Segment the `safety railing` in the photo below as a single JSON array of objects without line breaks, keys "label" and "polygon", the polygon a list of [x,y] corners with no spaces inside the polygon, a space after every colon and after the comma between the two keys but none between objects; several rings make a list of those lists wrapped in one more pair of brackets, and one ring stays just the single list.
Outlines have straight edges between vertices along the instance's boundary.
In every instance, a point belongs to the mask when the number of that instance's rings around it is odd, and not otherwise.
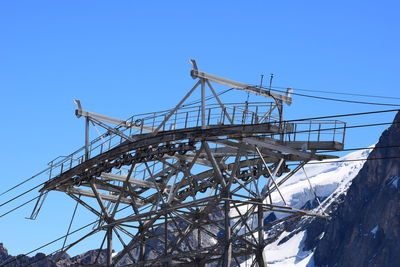
[{"label": "safety railing", "polygon": [[[255,103],[232,103],[224,104],[224,107],[218,104],[210,104],[205,107],[205,122],[207,126],[216,125],[239,124],[250,124],[265,123],[279,120],[274,103],[264,102],[259,102]],[[116,130],[129,136],[151,132],[159,126],[166,118],[171,111],[165,109],[164,111],[135,115],[126,120],[131,123],[132,127],[127,128],[120,126],[115,127]],[[201,106],[192,106],[188,107],[183,107],[175,111],[171,117],[164,123],[160,131],[164,131],[194,127],[198,127],[202,125],[202,110]],[[84,146],[69,155],[56,158],[49,163],[50,168],[48,172],[49,179],[58,175],[80,164],[86,160],[85,148]],[[89,158],[99,155],[119,145],[126,140],[122,137],[112,132],[107,132],[92,140],[89,144],[88,154]]]},{"label": "safety railing", "polygon": [[335,142],[344,143],[344,141],[346,130],[346,123],[341,121],[335,120],[308,120],[306,121],[301,121],[293,123],[291,122],[285,122],[280,125],[285,128],[284,141],[308,141],[306,142],[316,141],[320,142],[327,141],[331,141]]},{"label": "safety railing", "polygon": [[[210,104],[206,106],[204,116],[205,126],[236,124],[234,125],[247,124],[253,124],[273,122],[275,123],[279,121],[278,110],[274,103],[266,102],[258,102],[254,103],[229,103],[222,106],[218,104]],[[126,127],[118,126],[113,129],[127,136],[133,136],[139,134],[151,133],[166,119],[171,110],[164,110],[164,111],[135,115],[126,120],[131,123],[132,127]],[[164,131],[196,127],[202,126],[202,110],[201,106],[190,106],[177,109],[169,119],[165,121],[159,131]],[[86,160],[85,146],[84,146],[69,155],[56,158],[49,163],[50,168],[48,172],[50,179],[80,164]],[[88,148],[88,158],[92,158],[109,150],[119,145],[127,139],[115,133],[109,131],[102,134],[90,142]]]},{"label": "safety railing", "polygon": [[[274,110],[275,103],[263,102],[257,103],[234,103],[224,104],[224,108],[218,104],[212,104],[205,106],[205,126],[213,125],[236,124],[251,124],[279,120],[279,118]],[[178,109],[173,114],[162,126],[161,131],[189,128],[202,126],[202,106],[192,106]],[[144,133],[155,129],[168,117],[169,111],[158,112],[136,115],[128,119],[128,121],[140,129],[140,133]]]}]

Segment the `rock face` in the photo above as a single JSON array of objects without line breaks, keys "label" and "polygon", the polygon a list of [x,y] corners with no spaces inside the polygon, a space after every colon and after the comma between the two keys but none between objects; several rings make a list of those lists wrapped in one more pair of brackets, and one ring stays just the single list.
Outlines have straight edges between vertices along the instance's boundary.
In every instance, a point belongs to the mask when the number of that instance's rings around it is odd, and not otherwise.
[{"label": "rock face", "polygon": [[[96,263],[101,265],[102,264],[104,265],[106,261],[106,257],[107,253],[105,249],[100,251],[98,249],[94,250],[91,250],[79,255],[73,257],[69,257],[68,253],[64,255],[61,260],[59,260],[56,264],[57,267],[76,266],[88,265]],[[53,259],[56,259],[56,256],[54,256]]]},{"label": "rock face", "polygon": [[22,255],[14,256],[9,255],[7,250],[0,242],[0,265],[3,264],[8,267],[19,267],[23,266],[38,267],[56,267],[81,266],[85,264],[89,264],[93,263],[97,260],[97,264],[104,264],[106,257],[106,251],[104,250],[101,251],[97,250],[91,250],[82,254],[72,257],[65,253],[58,262],[56,262],[58,258],[57,254],[55,255],[47,256],[42,253],[38,253],[34,256],[31,257]]},{"label": "rock face", "polygon": [[0,243],[0,263],[5,261],[10,257],[7,250],[3,245],[3,243]]},{"label": "rock face", "polygon": [[5,249],[2,243],[0,243],[0,263],[3,264],[8,267],[30,266],[35,267],[56,267],[56,265],[52,259],[47,257],[43,253],[39,253],[32,257],[25,256],[21,255],[15,257],[8,254],[8,252],[6,248]]},{"label": "rock face", "polygon": [[[343,200],[331,214],[332,218],[330,221],[315,221],[311,226],[309,237],[314,239],[307,243],[317,243],[314,255],[315,265],[319,267],[326,266],[355,267],[378,266],[383,267],[400,266],[400,113],[398,113],[391,127],[383,132],[375,148],[370,154],[367,161],[354,180]],[[380,149],[379,147],[389,147]]]}]

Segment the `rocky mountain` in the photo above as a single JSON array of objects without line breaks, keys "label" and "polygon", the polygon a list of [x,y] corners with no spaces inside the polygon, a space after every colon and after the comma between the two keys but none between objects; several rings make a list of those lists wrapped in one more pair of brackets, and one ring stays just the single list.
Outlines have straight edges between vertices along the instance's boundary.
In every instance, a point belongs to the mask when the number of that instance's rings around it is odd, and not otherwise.
[{"label": "rocky mountain", "polygon": [[[281,191],[288,205],[301,209],[311,210],[316,213],[323,213],[331,215],[343,201],[351,184],[364,164],[364,161],[359,161],[360,158],[367,158],[372,149],[368,149],[351,153],[337,160],[322,163],[318,162],[312,162],[305,167],[304,171],[300,171],[294,175],[288,183],[281,187]],[[323,227],[330,221],[325,219],[314,219],[314,217],[305,217],[284,232],[278,239],[267,245],[264,253],[270,267],[294,266],[299,267],[314,267],[314,251],[317,244],[323,234]],[[274,216],[278,219],[286,215],[274,213]],[[279,205],[280,196],[275,195],[274,199]],[[265,218],[271,216],[271,213],[266,213]],[[310,183],[313,185],[310,189]],[[308,182],[307,177],[309,178],[310,182]],[[319,205],[318,200],[320,201],[321,205]],[[246,266],[245,262],[242,266]]]},{"label": "rocky mountain", "polygon": [[2,245],[4,244],[0,243],[0,264],[2,264],[2,266],[13,267],[25,266],[40,267],[51,267],[56,266],[51,258],[46,257],[46,255],[42,253],[39,253],[32,257],[25,256],[21,255],[16,257],[9,255],[7,249]]},{"label": "rocky mountain", "polygon": [[[384,131],[374,149],[370,151],[352,153],[341,159],[345,161],[336,166],[328,166],[311,169],[317,175],[310,180],[315,184],[318,197],[325,198],[321,206],[313,210],[330,214],[330,219],[323,219],[305,218],[296,225],[290,231],[286,232],[276,241],[268,246],[265,251],[270,266],[323,267],[365,267],[374,266],[385,267],[400,266],[400,124],[400,114],[398,112],[391,127]],[[286,191],[292,191],[291,198],[304,208],[313,208],[315,201],[307,193],[297,188],[301,182],[292,180],[292,184],[287,186]],[[360,161],[352,161],[369,156],[365,163]],[[336,188],[328,193],[328,188]]]},{"label": "rocky mountain", "polygon": [[77,256],[71,257],[67,254],[62,255],[59,261],[56,260],[61,256],[57,254],[49,256],[42,253],[38,253],[34,256],[31,257],[22,255],[15,256],[9,255],[7,249],[0,242],[0,266],[15,267],[29,266],[32,267],[66,267],[70,266],[74,267],[83,266],[86,264],[93,264],[97,258],[97,263],[104,264],[106,259],[106,251],[104,250],[101,251],[97,250],[91,250]]},{"label": "rocky mountain", "polygon": [[[398,113],[391,127],[383,132],[376,147],[369,156],[370,161],[365,164],[353,181],[344,200],[332,214],[332,219],[321,228],[322,238],[316,245],[314,256],[316,266],[344,266],[355,267],[378,266],[383,267],[400,266],[400,153],[400,113]],[[389,147],[386,149],[377,149],[380,147]]]}]

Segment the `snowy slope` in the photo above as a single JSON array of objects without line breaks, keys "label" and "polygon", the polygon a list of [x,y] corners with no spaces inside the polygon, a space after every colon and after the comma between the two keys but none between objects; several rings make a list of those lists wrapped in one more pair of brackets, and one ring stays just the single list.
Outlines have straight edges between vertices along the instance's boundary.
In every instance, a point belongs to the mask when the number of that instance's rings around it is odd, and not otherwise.
[{"label": "snowy slope", "polygon": [[[332,195],[336,195],[346,191],[351,184],[351,182],[363,165],[365,161],[358,161],[358,159],[366,159],[373,147],[371,147],[371,150],[363,150],[350,153],[342,158],[320,162],[311,162],[304,167],[305,173],[301,169],[295,174],[284,184],[280,188],[281,191],[285,199],[289,206],[299,209],[303,207],[307,202],[314,199],[314,193],[307,179],[307,175],[317,196],[321,199],[327,199],[321,204],[324,206],[330,202]],[[273,194],[273,202],[277,204],[284,204],[276,190]]]},{"label": "snowy slope", "polygon": [[[323,199],[321,207],[314,208],[313,212],[321,212],[333,202],[339,195],[344,194],[351,184],[352,180],[357,174],[363,165],[365,161],[356,161],[359,159],[363,159],[367,158],[373,147],[369,150],[364,150],[351,153],[339,159],[333,160],[329,163],[318,164],[314,162],[305,166],[305,174],[302,169],[297,173],[285,184],[280,187],[282,193],[288,205],[298,209],[303,208],[306,203],[315,200],[314,192],[310,189],[310,185],[307,180],[306,175],[308,176],[317,196],[321,199]],[[293,235],[290,239],[285,242],[280,242],[291,233],[285,232],[277,240],[266,247],[264,254],[269,266],[278,267],[294,266],[299,267],[314,267],[313,251],[303,251],[303,243],[306,237],[306,230]],[[284,204],[278,193],[274,193],[273,198],[275,203]],[[284,216],[283,214],[275,214],[278,218]],[[247,262],[244,262],[242,266],[251,265]],[[344,160],[346,162],[334,162]]]},{"label": "snowy slope", "polygon": [[264,253],[266,258],[268,262],[268,266],[287,267],[291,266],[302,267],[310,267],[314,266],[313,259],[313,255],[312,251],[302,251],[303,246],[303,242],[305,238],[305,231],[296,234],[283,244],[278,246],[280,240],[288,235],[288,233],[284,233],[281,238],[277,241],[269,245],[267,249]]}]

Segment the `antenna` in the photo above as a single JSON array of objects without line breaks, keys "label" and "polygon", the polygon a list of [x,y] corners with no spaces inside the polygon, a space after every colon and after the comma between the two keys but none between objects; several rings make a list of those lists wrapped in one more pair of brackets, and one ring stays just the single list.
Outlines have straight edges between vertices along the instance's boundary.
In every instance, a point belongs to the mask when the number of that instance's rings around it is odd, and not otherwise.
[{"label": "antenna", "polygon": [[272,87],[272,81],[274,77],[274,74],[272,73],[270,74],[270,78],[269,89],[273,88]]},{"label": "antenna", "polygon": [[265,75],[261,74],[260,87],[261,89],[263,85],[263,80],[264,76]]}]

